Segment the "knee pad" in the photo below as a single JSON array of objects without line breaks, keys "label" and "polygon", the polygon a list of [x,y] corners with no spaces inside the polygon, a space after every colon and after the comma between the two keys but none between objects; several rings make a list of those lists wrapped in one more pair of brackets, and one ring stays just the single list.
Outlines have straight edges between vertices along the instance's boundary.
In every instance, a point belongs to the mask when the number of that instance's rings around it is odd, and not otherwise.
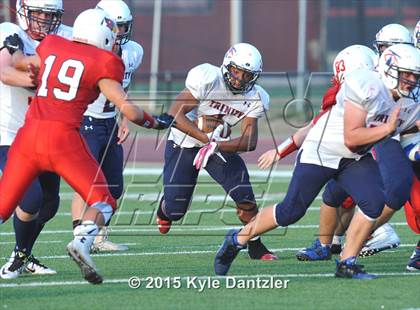
[{"label": "knee pad", "polygon": [[44,199],[44,200],[43,204],[39,213],[39,219],[40,223],[44,224],[54,217],[58,210],[60,201],[60,197],[58,195],[53,197],[52,196],[47,198],[49,199]]},{"label": "knee pad", "polygon": [[256,216],[258,212],[258,208],[255,202],[248,202],[244,203],[238,203],[237,205],[236,212],[239,219],[243,224],[247,224],[252,218]]}]

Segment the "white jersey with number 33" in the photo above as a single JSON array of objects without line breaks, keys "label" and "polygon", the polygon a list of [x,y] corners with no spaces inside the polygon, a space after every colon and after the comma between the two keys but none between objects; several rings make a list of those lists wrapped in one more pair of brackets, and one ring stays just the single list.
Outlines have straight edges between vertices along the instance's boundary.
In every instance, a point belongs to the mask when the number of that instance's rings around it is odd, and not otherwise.
[{"label": "white jersey with number 33", "polygon": [[[16,136],[18,129],[23,126],[26,112],[28,108],[30,97],[34,95],[34,90],[28,88],[10,86],[5,84],[0,81],[0,145],[11,145]],[[24,43],[24,55],[35,55],[35,51],[40,42],[32,39],[29,35],[16,24],[6,22],[1,24],[0,25],[0,42],[4,41],[6,37],[17,33]],[[58,35],[70,39],[72,35],[72,28],[64,25],[60,25],[56,33]],[[7,52],[7,50],[3,50],[2,52]]]},{"label": "white jersey with number 33", "polygon": [[314,164],[331,168],[337,169],[339,165],[341,158],[352,158],[357,159],[370,150],[371,145],[363,147],[358,154],[354,153],[347,148],[344,143],[344,102],[350,102],[367,113],[365,121],[366,127],[371,127],[378,126],[387,122],[390,114],[397,106],[401,106],[398,125],[395,135],[415,125],[415,120],[418,119],[420,106],[413,100],[406,98],[402,98],[395,102],[389,91],[381,80],[377,72],[361,69],[353,72],[346,76],[344,83],[336,97],[337,103],[331,110],[331,112],[323,115],[309,132],[302,146],[301,163]]}]

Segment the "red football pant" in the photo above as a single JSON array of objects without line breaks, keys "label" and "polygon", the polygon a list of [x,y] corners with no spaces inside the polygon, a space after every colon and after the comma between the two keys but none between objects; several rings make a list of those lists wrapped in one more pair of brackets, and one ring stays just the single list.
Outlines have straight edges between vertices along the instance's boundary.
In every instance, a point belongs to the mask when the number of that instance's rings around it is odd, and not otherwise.
[{"label": "red football pant", "polygon": [[115,211],[117,204],[109,191],[107,182],[96,160],[91,154],[83,138],[79,133],[79,129],[59,122],[52,121],[28,120],[24,126],[20,129],[16,138],[9,151],[7,161],[0,184],[0,218],[4,221],[8,219],[14,211],[27,188],[36,177],[46,171],[53,172],[61,176],[75,191],[79,193],[85,202],[90,206],[98,202],[104,202],[110,204]]},{"label": "red football pant", "polygon": [[404,206],[406,217],[406,221],[409,226],[415,233],[420,234],[420,182],[416,176],[414,176],[413,181],[412,189],[411,190],[410,201],[406,202]]}]

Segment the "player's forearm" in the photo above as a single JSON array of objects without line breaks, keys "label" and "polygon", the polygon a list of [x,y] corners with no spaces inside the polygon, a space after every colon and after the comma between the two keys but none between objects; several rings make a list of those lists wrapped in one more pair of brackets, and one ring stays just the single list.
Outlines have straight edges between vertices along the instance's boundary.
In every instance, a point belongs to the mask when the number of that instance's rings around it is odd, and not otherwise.
[{"label": "player's forearm", "polygon": [[35,87],[31,78],[28,72],[21,71],[17,70],[13,67],[9,66],[6,66],[0,70],[0,80],[5,84],[10,86],[23,87]]},{"label": "player's forearm", "polygon": [[226,152],[248,152],[253,151],[256,149],[257,143],[257,139],[250,137],[252,136],[247,136],[243,135],[241,137],[233,139],[229,141],[223,141],[217,142],[219,150]]},{"label": "player's forearm", "polygon": [[198,129],[198,127],[184,115],[185,114],[179,113],[175,119],[176,123],[176,128],[181,131],[198,140],[204,143],[208,143],[209,142],[209,138],[208,137],[205,133]]},{"label": "player's forearm", "polygon": [[154,118],[149,114],[133,104],[129,102],[127,102],[127,103],[121,106],[120,110],[128,120],[142,127],[149,128],[154,128],[158,125],[157,124]]},{"label": "player's forearm", "polygon": [[344,135],[344,142],[346,147],[353,151],[358,148],[362,146],[378,142],[392,133],[392,131],[388,125],[384,124],[376,127],[366,128],[362,127],[351,130],[346,130],[345,128]]}]

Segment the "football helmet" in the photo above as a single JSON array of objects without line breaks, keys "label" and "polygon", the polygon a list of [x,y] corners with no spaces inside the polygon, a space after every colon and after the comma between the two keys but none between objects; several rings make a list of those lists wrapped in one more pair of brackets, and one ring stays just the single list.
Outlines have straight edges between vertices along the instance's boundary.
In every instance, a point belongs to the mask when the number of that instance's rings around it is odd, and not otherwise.
[{"label": "football helmet", "polygon": [[32,38],[36,40],[42,40],[47,35],[55,32],[61,23],[61,20],[63,12],[63,5],[62,0],[17,0],[16,3],[17,20],[21,28],[29,33]]},{"label": "football helmet", "polygon": [[334,76],[340,84],[343,83],[346,74],[358,69],[364,68],[368,70],[374,70],[375,64],[376,55],[373,50],[363,45],[351,45],[338,53],[334,60],[333,65]]},{"label": "football helmet", "polygon": [[380,29],[378,33],[376,34],[376,38],[373,45],[377,53],[381,56],[384,47],[388,47],[395,44],[405,44],[414,45],[413,38],[407,28],[399,24],[388,24]]},{"label": "football helmet", "polygon": [[96,8],[102,9],[110,16],[116,21],[119,30],[122,26],[125,31],[117,35],[116,44],[122,45],[126,43],[131,39],[132,27],[133,18],[129,7],[124,1],[120,0],[102,0],[97,4]]},{"label": "football helmet", "polygon": [[[239,43],[232,46],[225,54],[221,68],[224,80],[227,86],[234,94],[245,93],[251,90],[262,72],[262,57],[257,48],[250,44],[246,43]],[[244,78],[240,80],[231,72],[233,68],[240,70],[244,72]],[[239,82],[239,86],[234,85]]]},{"label": "football helmet", "polygon": [[413,35],[414,41],[415,46],[419,49],[420,49],[420,20],[419,20],[416,25],[414,29]]},{"label": "football helmet", "polygon": [[[391,46],[385,50],[379,58],[378,71],[382,80],[387,88],[392,90],[395,89],[400,97],[406,97],[417,100],[420,83],[419,81],[420,77],[420,52],[413,46],[405,44],[397,44]],[[406,72],[414,74],[416,77],[416,81],[410,81],[401,77],[401,72]],[[400,88],[400,81],[412,85],[411,90],[407,91]]]},{"label": "football helmet", "polygon": [[105,50],[111,51],[115,43],[117,32],[117,27],[114,21],[104,10],[98,9],[88,9],[79,14],[74,22],[73,31],[73,41],[76,41],[92,45]]}]

